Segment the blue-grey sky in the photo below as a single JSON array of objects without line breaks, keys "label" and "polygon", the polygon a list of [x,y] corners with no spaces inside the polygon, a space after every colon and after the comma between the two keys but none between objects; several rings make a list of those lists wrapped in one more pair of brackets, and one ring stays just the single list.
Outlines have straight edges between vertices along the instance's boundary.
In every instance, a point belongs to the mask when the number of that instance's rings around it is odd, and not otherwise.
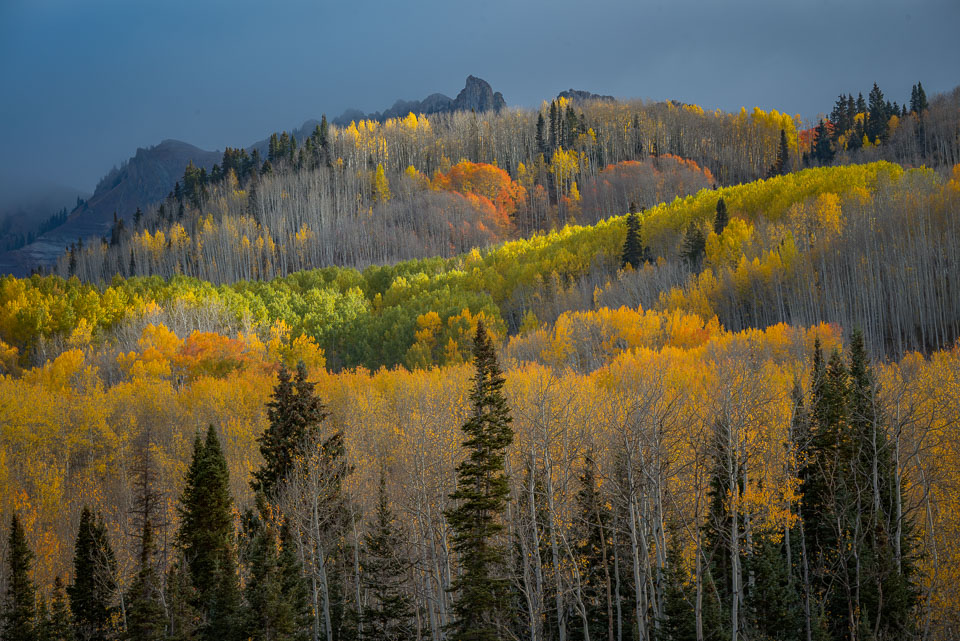
[{"label": "blue-grey sky", "polygon": [[911,85],[919,79],[930,94],[960,85],[960,2],[956,0],[643,0],[350,0],[0,0],[0,177],[24,182],[42,178],[91,191],[97,179],[140,147],[174,137],[207,149],[250,144],[274,130],[294,127],[325,112],[333,117],[349,106],[369,111],[385,108],[398,98],[415,99],[437,91],[454,96],[469,73],[487,79],[513,105],[534,105],[569,87],[624,97],[679,100],[728,109],[757,105],[812,117],[829,109],[837,93],[868,89],[876,80],[891,100],[908,100]]}]

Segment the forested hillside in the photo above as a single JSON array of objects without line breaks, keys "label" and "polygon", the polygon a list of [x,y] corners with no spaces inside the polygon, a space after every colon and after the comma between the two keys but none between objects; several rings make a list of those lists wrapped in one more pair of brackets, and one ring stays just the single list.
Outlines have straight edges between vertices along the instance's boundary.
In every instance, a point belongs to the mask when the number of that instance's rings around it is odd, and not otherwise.
[{"label": "forested hillside", "polygon": [[708,113],[693,105],[557,100],[531,112],[455,113],[318,126],[306,141],[275,134],[265,157],[230,148],[210,172],[190,164],[170,196],[126,222],[119,216],[109,238],[75,244],[49,275],[0,278],[0,517],[9,534],[0,545],[1,639],[284,639],[570,640],[951,639],[960,634],[960,168],[957,93],[927,99],[918,85],[908,110],[887,102],[877,88],[867,104],[844,96],[828,123],[809,133],[779,112]]}]

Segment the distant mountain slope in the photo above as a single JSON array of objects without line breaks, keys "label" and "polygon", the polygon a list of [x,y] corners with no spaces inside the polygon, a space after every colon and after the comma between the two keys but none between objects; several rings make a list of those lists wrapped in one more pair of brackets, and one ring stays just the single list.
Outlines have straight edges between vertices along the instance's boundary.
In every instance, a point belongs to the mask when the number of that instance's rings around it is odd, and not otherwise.
[{"label": "distant mountain slope", "polygon": [[393,106],[384,111],[367,114],[355,109],[349,109],[332,121],[335,125],[346,126],[352,121],[363,119],[382,121],[391,118],[403,117],[412,112],[425,115],[462,111],[484,112],[489,111],[499,112],[507,106],[501,92],[494,92],[490,84],[481,78],[469,74],[464,87],[454,99],[440,93],[435,93],[421,100],[397,100]]},{"label": "distant mountain slope", "polygon": [[43,234],[32,243],[18,250],[0,253],[0,273],[25,274],[36,266],[50,264],[63,252],[65,247],[81,238],[106,235],[112,226],[114,211],[119,217],[130,219],[138,206],[142,208],[164,197],[182,175],[189,162],[208,169],[222,158],[220,152],[206,151],[182,141],[165,140],[156,146],[138,149],[135,155],[118,168],[111,170],[98,184],[93,195],[85,202],[71,211],[65,224]]}]

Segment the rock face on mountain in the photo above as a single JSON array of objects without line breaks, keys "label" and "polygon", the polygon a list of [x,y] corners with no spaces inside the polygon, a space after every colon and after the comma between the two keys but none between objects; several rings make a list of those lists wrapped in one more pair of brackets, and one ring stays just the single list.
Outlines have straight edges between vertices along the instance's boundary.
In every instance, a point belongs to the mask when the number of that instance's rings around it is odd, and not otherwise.
[{"label": "rock face on mountain", "polygon": [[331,122],[340,126],[346,126],[352,121],[366,119],[382,121],[391,118],[401,118],[412,112],[418,114],[431,114],[467,111],[485,112],[490,111],[499,112],[507,106],[501,92],[494,92],[490,84],[482,79],[471,75],[467,77],[465,86],[454,99],[440,93],[433,94],[420,101],[397,100],[392,107],[382,112],[364,113],[356,109],[349,109]]},{"label": "rock face on mountain", "polygon": [[613,102],[616,100],[613,96],[597,94],[582,90],[571,89],[563,91],[558,94],[557,98],[564,98],[573,102],[598,101]]},{"label": "rock face on mountain", "polygon": [[180,141],[166,140],[153,147],[138,149],[135,155],[118,168],[114,168],[98,184],[93,195],[85,202],[71,212],[64,224],[39,236],[33,243],[15,251],[0,253],[0,273],[12,273],[21,275],[40,265],[50,265],[64,251],[65,247],[81,238],[106,235],[112,227],[114,211],[119,217],[130,219],[138,207],[142,208],[163,198],[180,178],[189,162],[208,170],[222,158],[220,152],[210,152]]}]

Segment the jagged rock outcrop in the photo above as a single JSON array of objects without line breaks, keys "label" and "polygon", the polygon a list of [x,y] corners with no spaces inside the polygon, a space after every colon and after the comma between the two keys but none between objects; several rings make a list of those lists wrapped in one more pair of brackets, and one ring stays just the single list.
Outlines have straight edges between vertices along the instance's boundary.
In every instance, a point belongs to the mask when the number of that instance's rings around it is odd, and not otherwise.
[{"label": "jagged rock outcrop", "polygon": [[356,109],[349,109],[333,120],[334,124],[345,126],[354,121],[365,119],[382,121],[391,118],[401,118],[412,112],[427,115],[460,111],[486,112],[490,111],[499,112],[507,106],[501,92],[494,92],[490,84],[483,79],[470,75],[466,80],[464,87],[454,99],[440,93],[434,93],[422,100],[397,100],[392,107],[383,111],[366,114]]}]

